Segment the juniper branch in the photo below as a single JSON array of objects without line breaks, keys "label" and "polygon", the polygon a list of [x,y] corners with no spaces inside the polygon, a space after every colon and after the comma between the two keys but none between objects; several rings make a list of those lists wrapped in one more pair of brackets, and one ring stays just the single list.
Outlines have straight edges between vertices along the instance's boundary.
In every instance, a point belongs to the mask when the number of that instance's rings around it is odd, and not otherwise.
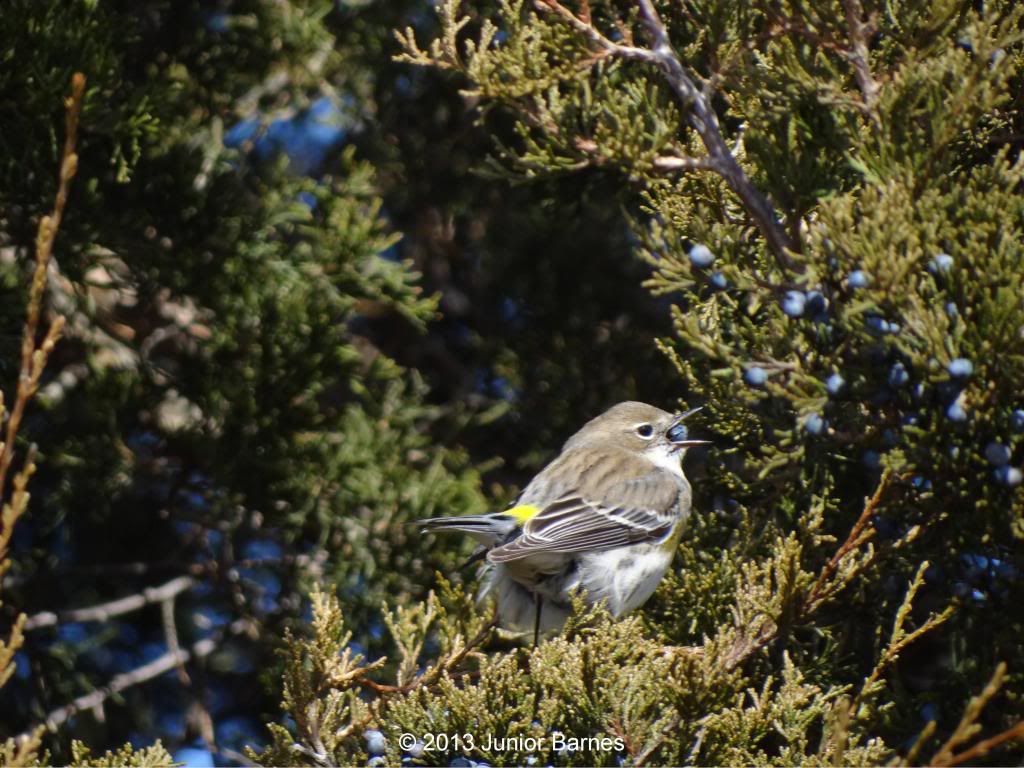
[{"label": "juniper branch", "polygon": [[367,677],[361,677],[358,682],[364,687],[368,688],[378,694],[407,694],[421,687],[432,685],[438,681],[444,672],[454,669],[477,647],[481,645],[498,625],[498,618],[496,610],[475,636],[459,648],[448,658],[443,658],[407,683],[400,685],[389,685],[379,683]]},{"label": "juniper branch", "polygon": [[860,0],[843,0],[843,3],[852,49],[844,54],[853,66],[855,77],[862,94],[865,113],[877,120],[875,109],[880,88],[870,69],[867,39],[873,30],[871,21],[864,18],[864,11]]},{"label": "juniper branch", "polygon": [[[806,620],[850,582],[852,574],[849,570],[838,580],[836,574],[852,552],[873,537],[874,531],[866,528],[891,483],[892,473],[887,470],[880,480],[878,486],[844,541],[822,569],[815,583],[802,599],[797,607],[795,615],[801,620]],[[723,667],[727,672],[736,668],[753,655],[777,639],[780,629],[777,623],[766,616],[759,625],[743,633],[723,655]]]},{"label": "juniper branch", "polygon": [[874,531],[866,527],[875,513],[892,481],[892,471],[885,470],[873,494],[866,502],[861,514],[843,543],[822,569],[805,602],[804,614],[812,612],[820,605],[835,594],[835,590],[832,578],[845,558],[853,551],[873,537]]},{"label": "juniper branch", "polygon": [[41,612],[30,617],[25,624],[26,632],[69,622],[103,622],[118,616],[133,612],[151,604],[162,603],[172,600],[178,595],[193,587],[196,582],[191,576],[180,576],[160,586],[146,589],[141,592],[111,601],[86,607],[57,612]]},{"label": "juniper branch", "polygon": [[46,284],[47,272],[57,232],[61,222],[70,190],[70,183],[77,171],[78,157],[76,150],[78,122],[84,95],[85,79],[81,73],[74,73],[71,85],[72,93],[66,100],[66,130],[55,203],[52,212],[40,219],[36,241],[36,261],[31,284],[26,321],[23,330],[19,375],[14,405],[8,417],[0,461],[0,490],[4,487],[6,476],[12,462],[15,440],[25,408],[35,392],[47,357],[58,337],[63,323],[63,318],[59,317],[52,323],[42,344],[37,347],[36,336],[42,308],[42,299]]},{"label": "juniper branch", "polygon": [[[218,638],[204,638],[186,648],[168,652],[155,659],[128,672],[117,675],[106,684],[48,713],[43,724],[46,729],[53,731],[78,712],[98,707],[110,698],[132,687],[146,682],[191,660],[201,659],[211,654],[218,646]],[[34,731],[29,731],[17,738],[24,738]]]},{"label": "juniper branch", "polygon": [[859,717],[862,704],[877,691],[882,673],[896,661],[903,650],[919,638],[942,624],[952,616],[954,608],[948,605],[941,613],[931,615],[922,625],[911,631],[906,631],[905,625],[917,594],[924,583],[924,575],[929,565],[928,561],[923,561],[919,566],[914,577],[911,581],[903,601],[896,614],[889,642],[869,675],[861,686],[850,706],[852,712]]},{"label": "juniper branch", "polygon": [[[75,73],[71,80],[71,95],[65,99],[66,131],[59,172],[58,187],[52,212],[39,221],[36,240],[34,268],[23,330],[19,371],[13,406],[10,412],[6,412],[3,395],[0,391],[0,425],[6,415],[6,428],[0,439],[0,578],[9,567],[8,549],[16,522],[26,510],[29,496],[27,489],[29,479],[35,470],[35,448],[30,446],[23,466],[13,477],[13,492],[9,501],[5,501],[7,476],[13,462],[15,443],[25,410],[36,391],[45,365],[63,327],[63,317],[58,316],[52,321],[41,342],[37,342],[37,334],[53,247],[67,201],[71,181],[77,172],[78,158],[76,151],[78,121],[84,96],[85,78],[81,73]],[[18,613],[9,636],[0,640],[0,686],[4,685],[13,673],[12,659],[24,641],[25,615]],[[5,755],[15,763],[31,761],[40,744],[41,729],[33,729],[14,742],[7,740],[0,747]]]},{"label": "juniper branch", "polygon": [[984,740],[963,753],[957,754],[953,751],[972,737],[980,728],[977,721],[986,705],[992,700],[1001,688],[1006,675],[1006,663],[999,663],[990,680],[978,695],[971,698],[966,707],[960,721],[955,730],[929,761],[928,765],[939,766],[950,766],[960,764],[970,759],[970,753],[977,749],[975,756],[983,755],[991,747],[1017,736],[1014,732],[1021,727],[1021,724],[985,741],[995,741],[987,746]]},{"label": "juniper branch", "polygon": [[954,766],[972,762],[984,756],[994,748],[1009,741],[1024,740],[1024,720],[1014,726],[999,733],[992,737],[983,740],[961,753],[950,756],[947,765]]},{"label": "juniper branch", "polygon": [[638,61],[656,66],[682,105],[688,121],[700,137],[708,154],[708,168],[720,176],[738,197],[764,237],[780,268],[789,272],[800,272],[799,266],[789,257],[789,252],[797,250],[797,244],[788,236],[770,202],[752,183],[725,142],[708,93],[698,88],[671,44],[665,27],[651,0],[639,0],[642,21],[651,41],[651,48],[616,43],[603,35],[590,20],[578,17],[556,0],[539,0],[548,8],[556,13],[604,53],[625,60]]}]

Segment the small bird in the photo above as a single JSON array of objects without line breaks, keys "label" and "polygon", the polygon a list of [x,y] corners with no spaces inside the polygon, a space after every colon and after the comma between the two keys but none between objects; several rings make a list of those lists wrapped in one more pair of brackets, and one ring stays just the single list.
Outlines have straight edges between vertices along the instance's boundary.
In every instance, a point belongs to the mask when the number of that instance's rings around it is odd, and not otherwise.
[{"label": "small bird", "polygon": [[481,544],[471,561],[484,560],[480,598],[494,595],[502,625],[526,632],[532,623],[535,645],[540,635],[562,627],[570,611],[571,595],[578,588],[590,605],[603,601],[616,618],[642,605],[654,591],[669,566],[691,510],[691,489],[680,463],[687,448],[709,442],[689,439],[684,420],[699,409],[676,415],[644,403],[629,401],[617,404],[586,424],[564,444],[561,454],[533,478],[513,504],[503,512],[480,515],[431,518],[419,522],[423,531],[458,531],[467,533]]}]

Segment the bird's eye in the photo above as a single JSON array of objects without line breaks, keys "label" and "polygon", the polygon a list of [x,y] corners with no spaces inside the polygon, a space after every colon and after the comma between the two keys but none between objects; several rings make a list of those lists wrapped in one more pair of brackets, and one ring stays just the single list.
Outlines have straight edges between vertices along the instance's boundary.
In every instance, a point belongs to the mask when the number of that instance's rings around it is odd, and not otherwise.
[{"label": "bird's eye", "polygon": [[637,434],[643,438],[648,439],[652,437],[654,432],[653,426],[649,424],[641,424],[636,427]]}]

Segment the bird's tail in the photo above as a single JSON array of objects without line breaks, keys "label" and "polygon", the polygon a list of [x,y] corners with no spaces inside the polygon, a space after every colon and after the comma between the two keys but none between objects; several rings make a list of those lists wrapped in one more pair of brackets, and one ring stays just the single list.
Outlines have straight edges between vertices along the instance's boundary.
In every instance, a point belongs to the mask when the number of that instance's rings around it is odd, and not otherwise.
[{"label": "bird's tail", "polygon": [[474,534],[478,534],[493,531],[498,527],[496,521],[489,515],[470,515],[466,516],[438,517],[414,521],[419,526],[423,532],[434,531],[456,531]]},{"label": "bird's tail", "polygon": [[489,547],[503,540],[516,528],[517,524],[514,520],[500,514],[487,514],[450,517],[438,517],[415,521],[422,532],[447,531],[461,532],[468,534],[482,544]]}]

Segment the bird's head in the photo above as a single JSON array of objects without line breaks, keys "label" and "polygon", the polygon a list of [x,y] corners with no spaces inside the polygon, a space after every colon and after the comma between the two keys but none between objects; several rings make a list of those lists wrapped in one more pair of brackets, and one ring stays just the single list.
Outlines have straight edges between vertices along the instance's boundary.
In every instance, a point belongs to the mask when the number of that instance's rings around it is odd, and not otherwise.
[{"label": "bird's head", "polygon": [[674,414],[642,402],[626,401],[612,407],[586,424],[566,442],[563,451],[586,444],[609,443],[626,449],[648,454],[679,456],[689,447],[707,444],[709,441],[690,439],[684,421],[699,409],[693,409],[681,414]]}]

